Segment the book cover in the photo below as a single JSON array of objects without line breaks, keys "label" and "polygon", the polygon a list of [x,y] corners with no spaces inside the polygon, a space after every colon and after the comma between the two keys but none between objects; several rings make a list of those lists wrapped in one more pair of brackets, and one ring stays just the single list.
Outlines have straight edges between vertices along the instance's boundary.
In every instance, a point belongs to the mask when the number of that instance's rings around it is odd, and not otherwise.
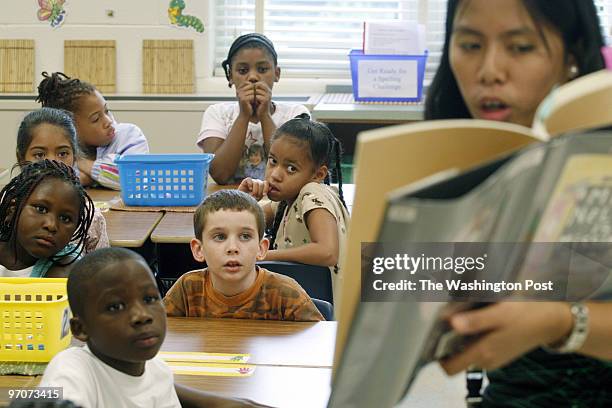
[{"label": "book cover", "polygon": [[[594,299],[612,295],[612,257],[609,250],[612,239],[612,218],[608,209],[612,200],[612,132],[567,135],[544,143],[528,146],[460,171],[446,170],[390,192],[375,248],[362,257],[361,301],[356,309],[342,358],[337,366],[330,406],[391,407],[404,397],[421,366],[459,350],[472,339],[454,336],[444,318],[449,312],[481,306],[481,302],[496,300],[477,291],[454,290],[441,283],[454,277],[459,280],[521,282],[528,280],[551,280],[556,290],[545,295],[567,299]],[[497,260],[482,273],[456,275],[451,271],[442,276],[438,269],[413,275],[409,279],[429,279],[443,285],[445,289],[435,294],[417,290],[394,290],[384,294],[370,289],[376,280],[395,283],[409,276],[397,264],[379,275],[372,273],[372,259],[376,257],[391,258],[400,251],[417,254],[424,259],[433,253],[455,256],[466,248],[461,243],[477,243],[471,250],[494,254]],[[375,387],[371,378],[387,386]],[[514,294],[501,292],[499,298]]]}]

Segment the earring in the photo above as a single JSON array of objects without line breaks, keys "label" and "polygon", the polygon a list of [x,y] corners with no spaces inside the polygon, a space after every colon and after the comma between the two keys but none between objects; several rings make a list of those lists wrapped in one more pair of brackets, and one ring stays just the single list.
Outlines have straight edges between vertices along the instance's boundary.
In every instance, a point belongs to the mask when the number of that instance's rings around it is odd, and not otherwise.
[{"label": "earring", "polygon": [[568,76],[571,80],[572,79],[578,76],[579,73],[578,68],[576,65],[573,65],[569,67],[568,72]]}]

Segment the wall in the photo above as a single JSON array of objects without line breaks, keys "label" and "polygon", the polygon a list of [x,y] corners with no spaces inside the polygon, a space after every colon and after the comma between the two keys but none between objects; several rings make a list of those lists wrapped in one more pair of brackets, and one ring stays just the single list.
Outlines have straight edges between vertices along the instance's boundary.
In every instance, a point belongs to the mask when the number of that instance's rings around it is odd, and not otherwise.
[{"label": "wall", "polygon": [[[200,128],[202,115],[208,106],[219,101],[214,98],[207,100],[176,101],[160,100],[115,100],[111,98],[108,102],[117,121],[122,122],[134,123],[140,127],[148,140],[151,153],[194,153],[199,151],[195,143]],[[0,150],[0,168],[8,168],[15,163],[16,136],[19,125],[24,116],[31,111],[41,107],[32,100],[12,98],[0,98],[0,124],[2,124],[2,144]],[[287,97],[289,103],[303,103],[311,112],[317,99],[312,97],[308,100],[292,100],[292,97]]]},{"label": "wall", "polygon": [[[169,0],[124,0],[80,1],[70,0],[65,3],[65,23],[57,29],[51,28],[48,22],[40,22],[36,15],[39,3],[35,0],[24,0],[16,1],[0,0],[3,12],[0,16],[0,38],[8,39],[12,38],[35,39],[35,62],[36,84],[40,79],[41,71],[63,71],[64,40],[115,40],[117,53],[117,92],[123,94],[140,94],[142,87],[142,39],[194,39],[194,51],[197,92],[203,93],[210,90],[205,81],[211,77],[213,61],[209,59],[209,0],[186,0],[187,5],[182,14],[192,14],[201,18],[204,22],[206,29],[202,35],[192,29],[180,28],[170,24],[167,15]],[[108,17],[106,10],[114,10],[114,17]]]},{"label": "wall", "polygon": [[[142,39],[194,39],[194,51],[197,94],[233,95],[234,91],[228,88],[225,78],[213,77],[212,26],[213,0],[185,0],[186,4],[183,14],[198,16],[204,22],[205,31],[201,34],[192,29],[180,28],[170,24],[167,15],[169,0],[68,0],[65,4],[66,13],[64,25],[55,29],[51,28],[48,22],[40,22],[36,15],[39,3],[35,0],[0,0],[3,11],[0,15],[0,39],[34,39],[36,49],[35,62],[36,84],[41,78],[39,74],[43,71],[63,71],[63,53],[64,40],[115,40],[117,52],[117,94],[130,95],[141,94],[142,86]],[[275,93],[284,93],[323,92],[328,80],[284,78],[275,87]],[[114,10],[114,17],[107,17],[107,10]],[[336,80],[332,82],[349,83],[348,80]]]}]

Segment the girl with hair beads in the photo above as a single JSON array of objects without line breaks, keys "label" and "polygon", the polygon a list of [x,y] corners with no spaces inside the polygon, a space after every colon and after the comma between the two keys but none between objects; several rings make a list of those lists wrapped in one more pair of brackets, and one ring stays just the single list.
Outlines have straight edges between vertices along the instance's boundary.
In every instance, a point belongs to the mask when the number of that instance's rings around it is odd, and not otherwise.
[{"label": "girl with hair beads", "polygon": [[38,87],[38,96],[36,100],[41,103],[43,107],[49,107],[67,110],[73,114],[80,148],[83,153],[77,162],[81,182],[85,185],[97,184],[116,190],[120,189],[118,169],[113,160],[119,155],[130,154],[144,154],[149,153],[148,143],[142,131],[135,125],[127,123],[117,123],[112,116],[102,95],[93,85],[75,78],[70,78],[60,72],[49,74],[42,72],[43,78]]},{"label": "girl with hair beads", "polygon": [[[230,47],[227,58],[222,64],[229,86],[235,85],[237,102],[229,102],[212,105],[204,113],[200,132],[196,144],[206,153],[214,153],[215,157],[210,165],[210,174],[215,181],[220,184],[238,183],[246,176],[245,169],[249,162],[248,152],[256,144],[264,151],[264,162],[270,147],[271,137],[278,126],[301,113],[309,113],[304,106],[297,104],[285,104],[272,101],[272,90],[274,83],[280,80],[280,69],[277,65],[277,54],[271,41],[263,35],[255,33],[239,36]],[[252,177],[260,179],[264,178],[263,168],[259,168]],[[255,170],[251,166],[247,171]]]},{"label": "girl with hair beads", "polygon": [[44,160],[23,166],[20,174],[12,179],[0,192],[0,271],[0,276],[11,277],[66,277],[68,272],[66,267],[79,257],[82,251],[85,238],[93,217],[93,203],[83,188],[71,167],[57,161]]},{"label": "girl with hair beads", "polygon": [[[271,201],[279,203],[275,212],[271,204],[264,205],[267,224],[272,227],[271,251],[267,253],[265,260],[290,261],[331,267],[333,289],[337,288],[337,278],[342,268],[340,264],[346,241],[346,235],[349,216],[342,194],[341,153],[341,144],[324,124],[310,120],[306,113],[287,122],[278,128],[273,137],[266,168],[265,181],[247,178],[240,183],[239,190],[249,193],[259,200],[265,193]],[[337,176],[339,187],[337,193],[330,185],[332,160],[334,164],[334,171]]]},{"label": "girl with hair beads", "polygon": [[[60,161],[70,167],[74,167],[78,149],[76,131],[70,113],[61,109],[47,108],[42,108],[26,115],[22,121],[18,130],[16,155],[18,164],[22,167],[31,162],[47,159]],[[96,209],[85,242],[84,252],[88,253],[94,250],[110,246],[106,228],[106,222],[101,212]]]}]

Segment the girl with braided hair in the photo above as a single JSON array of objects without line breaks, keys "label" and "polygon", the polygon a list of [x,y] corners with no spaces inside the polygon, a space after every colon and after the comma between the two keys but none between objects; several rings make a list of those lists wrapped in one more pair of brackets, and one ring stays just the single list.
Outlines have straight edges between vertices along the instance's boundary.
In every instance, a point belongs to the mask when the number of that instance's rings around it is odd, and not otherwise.
[{"label": "girl with braided hair", "polygon": [[43,107],[49,107],[63,109],[72,113],[78,136],[79,146],[82,153],[77,162],[80,179],[84,185],[98,184],[116,190],[120,189],[118,169],[114,161],[117,156],[127,154],[145,154],[149,152],[148,142],[140,129],[135,125],[127,123],[116,123],[108,108],[106,101],[102,95],[93,85],[75,78],[70,78],[60,72],[50,73],[42,72],[44,79],[39,83],[37,101],[41,103]]},{"label": "girl with braided hair", "polygon": [[[272,87],[280,78],[280,68],[277,63],[277,54],[271,41],[262,34],[250,33],[238,37],[230,47],[227,58],[222,64],[229,86],[235,85],[237,101],[212,105],[204,113],[200,132],[196,144],[206,153],[214,153],[215,157],[211,163],[210,174],[218,184],[237,184],[246,176],[245,169],[249,163],[249,149],[256,144],[263,148],[265,161],[270,147],[271,137],[277,127],[301,113],[309,113],[303,105],[272,102]],[[259,168],[255,177],[264,180],[264,170]]]},{"label": "girl with braided hair", "polygon": [[[76,130],[70,113],[61,109],[49,108],[43,108],[26,114],[18,129],[16,154],[18,166],[22,167],[32,162],[48,159],[60,161],[74,169],[79,151]],[[94,213],[94,217],[86,237],[84,251],[86,253],[110,246],[106,228],[106,222],[102,213],[97,208]]]},{"label": "girl with braided hair", "polygon": [[12,179],[0,192],[0,276],[15,277],[65,277],[68,273],[67,267],[80,256],[93,217],[94,207],[91,200],[80,183],[72,168],[61,162],[49,160],[42,160],[22,167],[21,173]]},{"label": "girl with braided hair", "polygon": [[[302,114],[280,126],[273,136],[265,173],[265,181],[248,178],[244,179],[238,188],[260,200],[265,194],[273,202],[263,205],[268,226],[271,227],[271,249],[266,256],[265,260],[290,261],[330,267],[334,292],[338,289],[337,281],[342,268],[340,263],[345,249],[347,229],[349,217],[342,191],[341,157],[342,151],[340,142],[324,124],[311,120],[307,114]],[[336,175],[338,182],[338,192],[330,186],[332,171]]]}]

